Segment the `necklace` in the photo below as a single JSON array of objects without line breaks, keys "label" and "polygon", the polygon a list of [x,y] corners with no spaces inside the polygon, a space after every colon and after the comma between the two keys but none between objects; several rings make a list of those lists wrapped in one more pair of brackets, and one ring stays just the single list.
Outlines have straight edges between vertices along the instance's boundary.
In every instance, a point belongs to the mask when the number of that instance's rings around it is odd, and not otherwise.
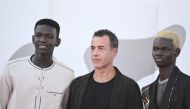
[{"label": "necklace", "polygon": [[173,93],[177,80],[178,80],[180,71],[177,73],[177,75],[174,81],[173,86],[171,90],[169,98],[168,109],[170,108],[170,105],[171,97]]}]

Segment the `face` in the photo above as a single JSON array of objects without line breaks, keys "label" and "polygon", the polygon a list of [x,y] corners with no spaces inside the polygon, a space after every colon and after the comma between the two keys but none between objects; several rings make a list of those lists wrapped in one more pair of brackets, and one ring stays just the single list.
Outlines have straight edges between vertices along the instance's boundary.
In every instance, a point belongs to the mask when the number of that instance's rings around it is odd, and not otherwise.
[{"label": "face", "polygon": [[60,39],[57,37],[56,28],[46,25],[38,25],[35,30],[34,32],[35,32],[33,36],[33,42],[35,46],[35,53],[38,54],[53,54],[54,47],[58,46],[60,43]]},{"label": "face", "polygon": [[152,54],[156,64],[157,64],[158,67],[163,67],[168,66],[172,64],[175,64],[175,62],[177,55],[176,56],[177,52],[176,54],[177,51],[175,50],[171,39],[161,38],[156,38],[154,41],[153,45],[153,49]]},{"label": "face", "polygon": [[106,36],[100,37],[98,37],[94,36],[91,43],[91,56],[92,62],[95,68],[96,69],[100,69],[105,68],[113,64],[113,60],[117,53],[117,48],[111,48],[110,45],[109,37],[105,35]]}]

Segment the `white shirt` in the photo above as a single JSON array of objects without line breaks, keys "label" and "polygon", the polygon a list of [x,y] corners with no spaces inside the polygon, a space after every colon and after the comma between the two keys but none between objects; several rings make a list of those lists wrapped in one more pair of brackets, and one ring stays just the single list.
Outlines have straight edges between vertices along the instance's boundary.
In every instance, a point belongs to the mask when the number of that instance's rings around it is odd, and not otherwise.
[{"label": "white shirt", "polygon": [[64,92],[68,87],[73,79],[74,79],[74,75],[73,70],[60,63],[56,60],[54,58],[54,62],[50,67],[46,68],[40,68],[32,63],[30,60],[30,57],[26,57],[18,59],[9,62],[2,74],[0,81],[0,109],[59,109],[60,107]]}]

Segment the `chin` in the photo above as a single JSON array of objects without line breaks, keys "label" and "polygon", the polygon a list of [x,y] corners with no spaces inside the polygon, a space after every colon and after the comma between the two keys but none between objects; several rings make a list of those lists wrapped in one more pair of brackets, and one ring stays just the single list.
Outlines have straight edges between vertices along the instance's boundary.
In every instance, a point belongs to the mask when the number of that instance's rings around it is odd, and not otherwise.
[{"label": "chin", "polygon": [[162,67],[167,67],[169,65],[163,64],[157,64],[157,67],[161,68]]},{"label": "chin", "polygon": [[51,53],[47,52],[39,52],[36,54],[43,55],[49,55]]},{"label": "chin", "polygon": [[160,67],[158,68],[163,67],[164,67],[164,65],[157,65],[157,67]]},{"label": "chin", "polygon": [[104,68],[102,66],[98,65],[94,65],[95,70],[96,69],[99,69]]}]

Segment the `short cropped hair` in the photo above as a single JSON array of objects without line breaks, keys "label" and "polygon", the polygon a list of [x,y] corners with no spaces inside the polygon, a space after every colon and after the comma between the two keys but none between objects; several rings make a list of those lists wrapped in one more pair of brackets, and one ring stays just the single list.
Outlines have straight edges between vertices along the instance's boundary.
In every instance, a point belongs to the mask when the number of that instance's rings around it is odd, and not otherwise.
[{"label": "short cropped hair", "polygon": [[102,36],[107,35],[109,38],[110,43],[110,47],[114,48],[118,48],[119,43],[118,40],[117,36],[115,35],[116,34],[107,29],[102,29],[97,31],[96,31],[93,36],[94,37],[104,37]]},{"label": "short cropped hair", "polygon": [[158,32],[155,36],[155,38],[162,38],[171,39],[173,43],[173,46],[176,48],[180,48],[180,39],[178,35],[175,31],[169,30],[165,30]]},{"label": "short cropped hair", "polygon": [[54,20],[46,18],[45,19],[41,19],[37,21],[35,25],[34,30],[35,32],[36,27],[39,25],[47,25],[55,28],[57,33],[57,37],[59,37],[60,27],[58,23]]}]

